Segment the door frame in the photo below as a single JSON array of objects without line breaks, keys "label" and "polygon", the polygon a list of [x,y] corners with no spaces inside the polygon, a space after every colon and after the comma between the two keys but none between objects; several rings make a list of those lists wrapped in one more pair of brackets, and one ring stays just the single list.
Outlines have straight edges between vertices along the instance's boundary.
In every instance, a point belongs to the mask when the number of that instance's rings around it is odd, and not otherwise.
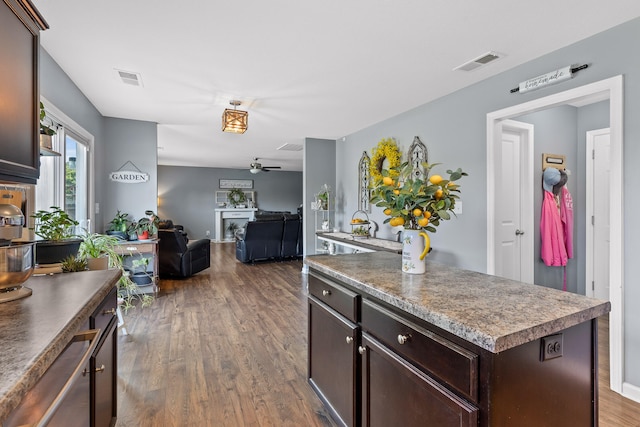
[{"label": "door frame", "polygon": [[624,303],[623,299],[624,289],[624,281],[623,190],[623,75],[618,75],[610,78],[488,113],[486,118],[487,146],[487,272],[492,275],[495,270],[495,226],[495,148],[501,138],[497,124],[507,119],[571,103],[577,103],[590,100],[596,101],[609,99],[610,111],[609,121],[611,132],[611,153],[610,232],[610,293],[611,311],[609,315],[610,329],[610,387],[614,391],[623,395],[624,341]]},{"label": "door frame", "polygon": [[585,226],[585,238],[586,246],[585,271],[586,295],[590,297],[594,297],[594,291],[589,285],[594,279],[593,270],[589,267],[593,265],[594,235],[594,229],[591,223],[591,218],[594,214],[593,207],[594,200],[593,189],[593,169],[594,161],[592,155],[594,148],[594,140],[597,135],[610,134],[610,128],[606,128],[591,130],[586,132],[586,179],[585,204],[586,209]]}]

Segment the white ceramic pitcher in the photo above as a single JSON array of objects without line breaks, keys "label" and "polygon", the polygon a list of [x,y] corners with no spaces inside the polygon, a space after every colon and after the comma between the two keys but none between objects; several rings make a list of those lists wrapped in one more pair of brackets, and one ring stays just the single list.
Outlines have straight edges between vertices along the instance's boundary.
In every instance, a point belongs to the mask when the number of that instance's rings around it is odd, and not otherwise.
[{"label": "white ceramic pitcher", "polygon": [[430,248],[430,239],[426,232],[421,230],[405,229],[402,236],[403,249],[402,254],[402,271],[406,273],[415,274],[424,274],[426,270],[425,258]]}]

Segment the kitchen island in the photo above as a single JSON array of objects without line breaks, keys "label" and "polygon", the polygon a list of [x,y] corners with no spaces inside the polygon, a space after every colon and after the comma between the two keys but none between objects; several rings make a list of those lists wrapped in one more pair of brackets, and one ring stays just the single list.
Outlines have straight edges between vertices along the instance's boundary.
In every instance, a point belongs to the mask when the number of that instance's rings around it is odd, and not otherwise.
[{"label": "kitchen island", "polygon": [[610,303],[561,291],[464,270],[428,261],[426,275],[402,274],[400,255],[383,252],[335,256],[322,255],[306,257],[309,270],[309,381],[339,422],[345,425],[532,426],[597,425],[597,318],[609,312]]},{"label": "kitchen island", "polygon": [[[33,290],[33,294],[27,298],[0,304],[0,343],[1,347],[0,368],[0,425],[12,425],[4,424],[8,417],[38,384],[48,370],[59,358],[79,331],[92,329],[101,331],[97,338],[101,345],[96,349],[88,366],[92,367],[92,375],[84,376],[88,385],[90,377],[92,386],[100,387],[103,382],[108,395],[102,400],[112,404],[111,412],[115,412],[115,383],[115,330],[116,285],[121,273],[117,270],[105,270],[31,277],[23,285]],[[100,411],[100,404],[93,401],[91,415],[88,407],[84,408],[87,412],[86,419]],[[75,412],[74,419],[82,419],[84,414]],[[100,390],[93,389],[93,396],[101,397]],[[105,417],[107,422],[111,422],[111,413]],[[95,370],[105,375],[97,377]],[[54,371],[63,369],[59,367],[48,372]],[[100,362],[102,357],[108,362]]]}]

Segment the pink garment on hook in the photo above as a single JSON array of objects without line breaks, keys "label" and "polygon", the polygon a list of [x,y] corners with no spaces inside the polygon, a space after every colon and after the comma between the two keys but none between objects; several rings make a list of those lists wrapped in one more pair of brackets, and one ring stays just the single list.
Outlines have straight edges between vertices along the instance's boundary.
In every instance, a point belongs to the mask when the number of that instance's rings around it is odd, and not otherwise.
[{"label": "pink garment on hook", "polygon": [[543,199],[540,225],[541,241],[541,257],[546,266],[566,266],[568,258],[565,243],[565,235],[561,218],[553,193],[545,190]]}]

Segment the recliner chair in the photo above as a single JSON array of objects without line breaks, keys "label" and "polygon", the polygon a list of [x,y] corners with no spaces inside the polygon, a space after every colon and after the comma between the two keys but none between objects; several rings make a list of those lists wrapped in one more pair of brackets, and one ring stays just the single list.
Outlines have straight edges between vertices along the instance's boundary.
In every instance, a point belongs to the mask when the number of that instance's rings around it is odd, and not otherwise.
[{"label": "recliner chair", "polygon": [[180,230],[174,228],[172,229],[162,229],[158,230],[159,245],[158,249],[159,255],[159,275],[162,277],[171,277],[186,278],[210,267],[210,245],[211,243],[209,239],[201,239],[196,241],[190,242]]},{"label": "recliner chair", "polygon": [[294,258],[298,257],[298,247],[300,228],[300,216],[297,214],[284,214],[284,225],[282,237],[281,258]]},{"label": "recliner chair", "polygon": [[243,263],[253,262],[258,260],[277,259],[281,257],[281,246],[284,220],[281,214],[278,219],[254,221],[250,221],[245,225],[244,232],[236,234],[236,258]]}]

